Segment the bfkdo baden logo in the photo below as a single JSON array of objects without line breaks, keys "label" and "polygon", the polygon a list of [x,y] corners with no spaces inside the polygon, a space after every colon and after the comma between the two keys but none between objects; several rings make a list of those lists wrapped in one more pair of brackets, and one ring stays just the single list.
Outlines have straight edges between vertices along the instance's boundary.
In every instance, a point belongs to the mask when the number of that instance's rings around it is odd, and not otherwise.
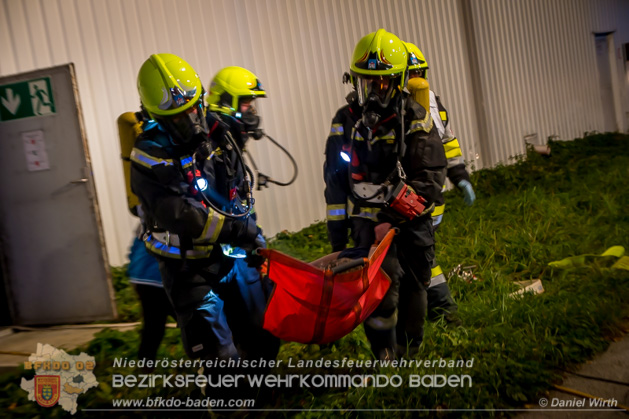
[{"label": "bfkdo baden logo", "polygon": [[93,372],[96,364],[94,358],[84,353],[77,355],[70,355],[64,351],[47,344],[38,343],[37,352],[31,355],[28,361],[24,363],[25,371],[35,371],[35,376],[31,379],[22,378],[20,387],[28,393],[28,399],[47,409],[57,405],[72,414],[77,412],[77,401],[80,395],[97,386],[98,382]]},{"label": "bfkdo baden logo", "polygon": [[47,407],[52,407],[59,401],[60,395],[60,389],[61,377],[57,375],[39,375],[34,377],[35,381],[35,399],[40,406]]}]

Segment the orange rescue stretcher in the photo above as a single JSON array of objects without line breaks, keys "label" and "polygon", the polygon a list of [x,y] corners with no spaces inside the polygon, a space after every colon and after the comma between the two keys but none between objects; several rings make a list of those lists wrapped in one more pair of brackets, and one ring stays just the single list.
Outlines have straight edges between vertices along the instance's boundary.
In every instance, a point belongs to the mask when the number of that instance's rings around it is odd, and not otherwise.
[{"label": "orange rescue stretcher", "polygon": [[368,317],[376,308],[383,298],[390,286],[390,279],[380,267],[391,244],[395,232],[391,229],[377,247],[372,247],[368,258],[352,259],[347,262],[331,267],[331,262],[337,259],[339,252],[328,255],[311,263],[306,263],[271,249],[258,249],[258,253],[268,260],[267,275],[275,285],[265,312],[263,327],[278,338],[288,341],[322,344],[335,341],[348,334]]}]

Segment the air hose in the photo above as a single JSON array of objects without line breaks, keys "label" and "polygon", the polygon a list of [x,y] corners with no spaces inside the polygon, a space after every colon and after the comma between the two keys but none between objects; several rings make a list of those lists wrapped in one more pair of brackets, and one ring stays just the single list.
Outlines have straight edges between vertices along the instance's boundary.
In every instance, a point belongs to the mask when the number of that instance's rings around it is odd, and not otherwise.
[{"label": "air hose", "polygon": [[[245,164],[241,151],[230,132],[227,130],[226,135],[229,145],[236,151],[238,163],[240,164],[244,175],[245,197],[246,204],[245,207],[245,211],[241,214],[228,213],[220,208],[207,196],[203,190],[198,190],[201,194],[204,203],[223,216],[233,218],[239,219],[248,217],[253,207],[255,201],[252,192],[252,182],[251,178],[252,172],[250,168]],[[205,155],[201,156],[201,161],[205,161],[207,158],[211,157],[212,153],[209,149],[210,144],[206,142],[193,153],[193,170],[192,170],[194,185],[198,185],[197,168],[197,156],[199,152],[199,149],[203,149]]]},{"label": "air hose", "polygon": [[[245,150],[256,174],[257,180],[257,190],[261,190],[263,186],[267,188],[269,183],[275,184],[279,186],[287,186],[291,184],[296,180],[298,173],[298,167],[296,161],[287,149],[277,142],[271,137],[265,133],[263,133],[263,136],[270,140],[275,146],[282,150],[285,155],[289,158],[293,167],[293,174],[290,180],[286,182],[278,181],[263,173],[259,171],[258,167],[253,157],[249,152]],[[259,138],[253,137],[257,139]]]}]

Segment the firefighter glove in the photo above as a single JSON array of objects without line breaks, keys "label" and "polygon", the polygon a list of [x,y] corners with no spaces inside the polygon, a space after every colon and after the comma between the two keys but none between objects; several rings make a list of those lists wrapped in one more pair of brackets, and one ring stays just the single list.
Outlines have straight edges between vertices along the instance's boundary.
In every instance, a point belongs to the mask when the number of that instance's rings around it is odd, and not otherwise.
[{"label": "firefighter glove", "polygon": [[247,250],[247,255],[245,259],[248,266],[256,269],[260,268],[265,261],[264,257],[255,253],[257,248],[266,248],[266,241],[262,235],[263,234],[258,234],[254,241],[253,247],[251,250]]},{"label": "firefighter glove", "polygon": [[470,182],[466,180],[461,180],[457,185],[459,189],[463,192],[464,198],[464,202],[469,206],[471,206],[474,202],[476,198],[473,188]]}]

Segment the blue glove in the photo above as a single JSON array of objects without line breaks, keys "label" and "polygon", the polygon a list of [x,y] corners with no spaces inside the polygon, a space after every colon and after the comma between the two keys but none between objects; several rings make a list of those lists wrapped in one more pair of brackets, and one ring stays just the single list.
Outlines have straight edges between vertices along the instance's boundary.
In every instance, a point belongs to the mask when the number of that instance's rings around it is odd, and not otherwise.
[{"label": "blue glove", "polygon": [[464,197],[464,202],[469,206],[471,206],[474,202],[476,198],[473,188],[470,182],[466,180],[463,180],[459,182],[457,186],[460,188],[463,193]]}]

